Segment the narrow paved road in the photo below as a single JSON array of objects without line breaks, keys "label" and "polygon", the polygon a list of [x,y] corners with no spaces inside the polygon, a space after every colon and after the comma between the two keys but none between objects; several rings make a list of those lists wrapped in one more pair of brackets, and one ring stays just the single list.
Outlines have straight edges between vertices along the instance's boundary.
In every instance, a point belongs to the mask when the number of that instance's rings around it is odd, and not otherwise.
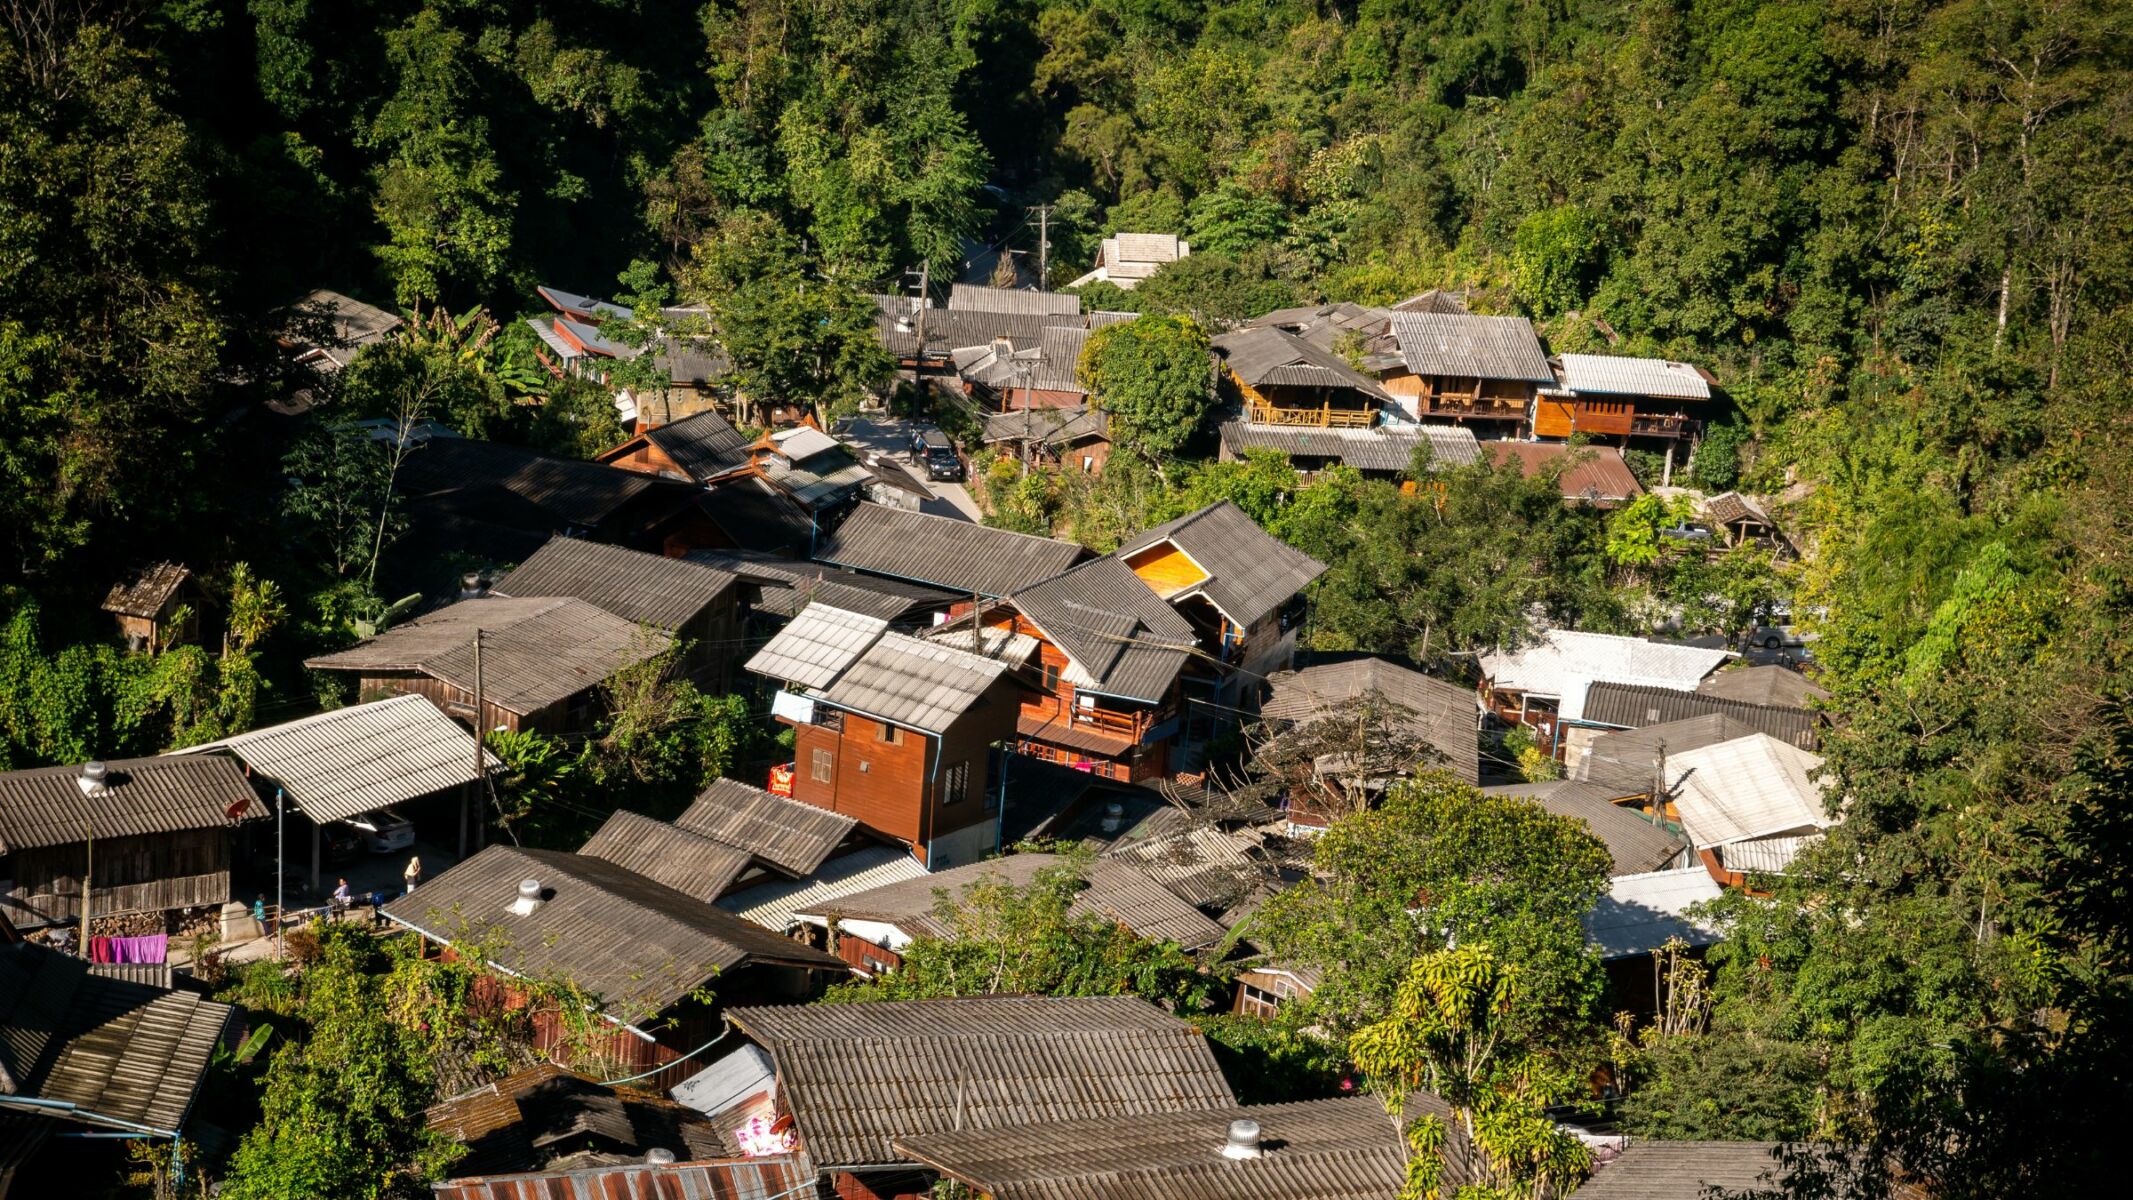
[{"label": "narrow paved road", "polygon": [[925,480],[923,467],[908,462],[909,439],[914,428],[926,428],[928,424],[895,418],[855,417],[839,423],[831,432],[842,441],[865,452],[888,455],[911,468],[913,473],[932,493],[933,499],[922,503],[920,511],[977,522],[982,518],[981,511],[967,489],[961,483]]}]

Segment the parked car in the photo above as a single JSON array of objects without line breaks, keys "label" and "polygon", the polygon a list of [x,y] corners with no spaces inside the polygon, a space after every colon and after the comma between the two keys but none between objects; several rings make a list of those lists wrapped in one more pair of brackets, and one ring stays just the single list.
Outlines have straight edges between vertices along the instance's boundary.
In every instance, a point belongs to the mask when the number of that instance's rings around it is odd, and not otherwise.
[{"label": "parked car", "polygon": [[1768,650],[1797,649],[1805,646],[1807,640],[1794,625],[1759,625],[1750,630],[1747,639],[1748,644]]},{"label": "parked car", "polygon": [[319,827],[321,857],[326,864],[339,866],[354,862],[362,856],[366,848],[364,834],[345,821],[329,821]]},{"label": "parked car", "polygon": [[965,466],[952,441],[938,429],[929,429],[922,434],[923,458],[929,479],[937,481],[959,481],[965,478]]},{"label": "parked car", "polygon": [[367,849],[374,854],[392,853],[412,846],[416,839],[415,829],[409,821],[390,808],[384,808],[350,818],[347,823],[360,833]]},{"label": "parked car", "polygon": [[1660,529],[1660,536],[1673,540],[1697,543],[1709,543],[1715,535],[1711,529],[1702,525],[1685,523],[1681,525]]}]

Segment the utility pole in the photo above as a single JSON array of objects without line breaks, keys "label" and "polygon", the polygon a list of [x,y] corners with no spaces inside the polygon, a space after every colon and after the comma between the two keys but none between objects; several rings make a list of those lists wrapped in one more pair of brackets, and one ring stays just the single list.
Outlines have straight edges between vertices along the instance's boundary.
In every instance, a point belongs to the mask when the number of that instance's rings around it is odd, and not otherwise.
[{"label": "utility pole", "polygon": [[286,801],[283,789],[276,788],[276,818],[277,842],[276,857],[277,875],[275,920],[276,958],[282,957],[284,948],[282,932],[285,921],[285,885],[286,879],[284,838]]},{"label": "utility pole", "polygon": [[[926,344],[926,311],[930,303],[930,263],[922,260],[921,265],[916,272],[919,278],[917,286],[919,303],[914,316],[917,346],[913,361],[917,364],[915,373],[922,373]],[[914,272],[906,268],[906,276]]]},{"label": "utility pole", "polygon": [[94,802],[107,794],[107,768],[101,760],[85,763],[76,783],[84,795],[85,853],[85,869],[82,877],[80,953],[85,960],[91,959],[92,886],[94,841]]},{"label": "utility pole", "polygon": [[468,809],[478,795],[482,783],[484,763],[484,731],[486,724],[484,709],[484,683],[481,657],[482,631],[477,625],[473,633],[473,687],[474,771],[466,798],[462,803],[459,822],[458,853],[462,861],[468,856],[469,816]]},{"label": "utility pole", "polygon": [[1033,207],[1030,211],[1038,217],[1040,227],[1039,266],[1040,275],[1039,290],[1049,292],[1049,261],[1048,218],[1054,206],[1048,204]]}]

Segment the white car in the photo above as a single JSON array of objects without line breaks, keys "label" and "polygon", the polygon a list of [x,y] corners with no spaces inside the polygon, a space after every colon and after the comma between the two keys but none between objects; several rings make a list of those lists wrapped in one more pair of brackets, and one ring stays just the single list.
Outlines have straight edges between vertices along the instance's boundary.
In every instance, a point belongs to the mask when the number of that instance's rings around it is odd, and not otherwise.
[{"label": "white car", "polygon": [[349,818],[347,823],[360,833],[368,850],[375,854],[387,854],[408,848],[414,844],[416,835],[413,825],[392,809],[384,808]]}]

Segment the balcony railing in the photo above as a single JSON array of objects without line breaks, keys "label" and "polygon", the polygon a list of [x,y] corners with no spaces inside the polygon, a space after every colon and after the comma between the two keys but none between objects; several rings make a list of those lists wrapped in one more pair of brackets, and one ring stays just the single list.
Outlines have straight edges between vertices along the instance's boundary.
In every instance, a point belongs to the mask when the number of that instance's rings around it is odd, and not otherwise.
[{"label": "balcony railing", "polygon": [[1524,420],[1528,406],[1523,399],[1494,398],[1486,397],[1476,398],[1469,395],[1452,395],[1438,396],[1423,395],[1416,397],[1417,415],[1509,419]]},{"label": "balcony railing", "polygon": [[1336,407],[1326,404],[1315,407],[1284,407],[1254,400],[1247,403],[1249,419],[1256,424],[1321,428],[1370,428],[1376,415],[1371,411]]}]

